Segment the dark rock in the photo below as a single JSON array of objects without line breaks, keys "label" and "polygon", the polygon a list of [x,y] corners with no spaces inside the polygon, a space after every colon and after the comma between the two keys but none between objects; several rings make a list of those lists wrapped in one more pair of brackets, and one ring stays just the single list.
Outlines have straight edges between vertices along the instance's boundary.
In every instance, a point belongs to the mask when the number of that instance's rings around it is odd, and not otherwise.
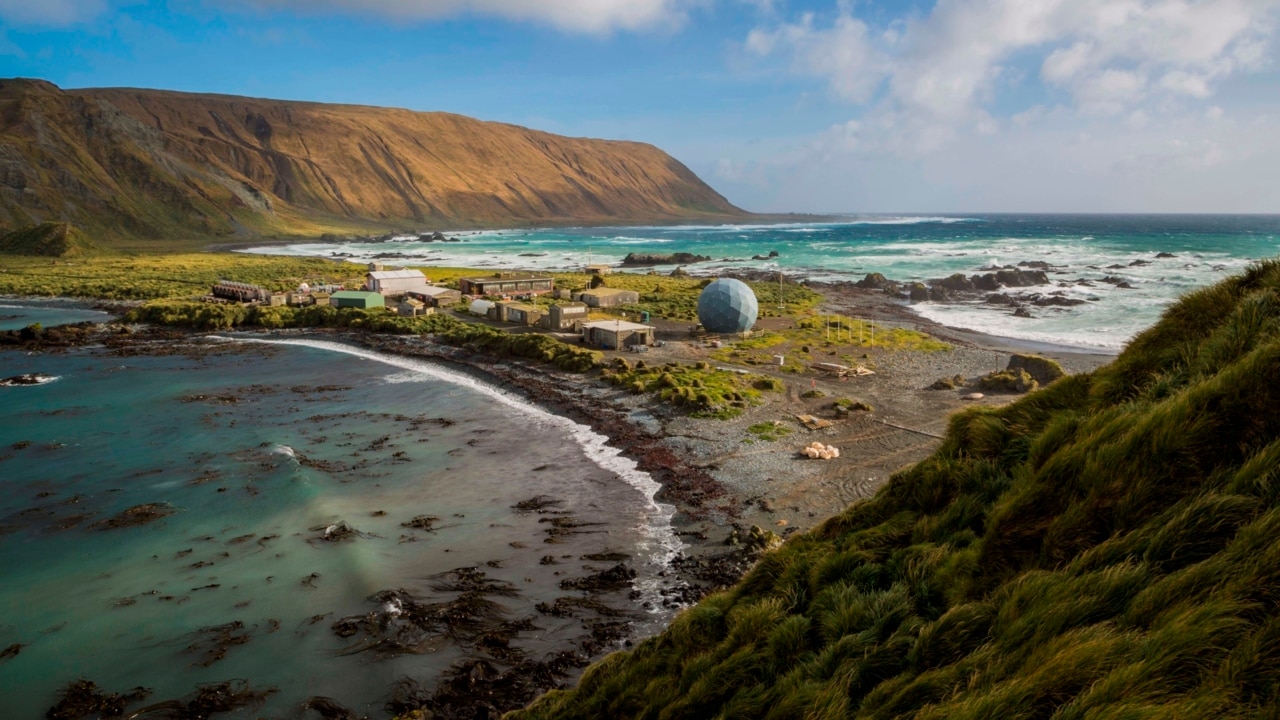
[{"label": "dark rock", "polygon": [[931,281],[931,285],[935,288],[941,288],[945,290],[954,291],[970,292],[975,289],[972,281],[963,274],[957,273],[945,278]]},{"label": "dark rock", "polygon": [[768,257],[771,258],[779,257],[780,256],[779,252],[775,250],[771,250],[768,254]]},{"label": "dark rock", "polygon": [[1051,267],[1049,263],[1044,261],[1022,261],[1017,264],[1018,267],[1025,268],[1030,268],[1034,269],[1047,270]]},{"label": "dark rock", "polygon": [[897,285],[880,273],[869,273],[861,280],[855,283],[855,287],[866,289],[883,289],[890,285]]},{"label": "dark rock", "polygon": [[1127,282],[1120,282],[1114,286],[1118,289],[1133,289],[1133,286]]},{"label": "dark rock", "polygon": [[1099,281],[1101,282],[1116,285],[1125,282],[1123,278],[1118,277],[1114,276],[1106,276]]},{"label": "dark rock", "polygon": [[989,304],[1009,306],[1013,304],[1013,299],[1008,294],[1002,293],[991,293],[986,296],[985,302]]},{"label": "dark rock", "polygon": [[934,302],[948,302],[952,299],[950,293],[944,288],[935,286],[930,288],[929,293],[929,299]]},{"label": "dark rock", "polygon": [[1151,264],[1151,262],[1145,260],[1137,259],[1128,264],[1130,267],[1139,266],[1143,266]]},{"label": "dark rock", "polygon": [[1027,271],[1014,269],[1016,270],[1003,270],[995,272],[995,280],[1003,286],[1018,287],[1025,287],[1048,284],[1049,280],[1047,274],[1043,271],[1039,270]]},{"label": "dark rock", "polygon": [[681,252],[670,254],[630,253],[623,259],[622,264],[626,266],[672,265],[679,265],[710,261],[712,257]]},{"label": "dark rock", "polygon": [[971,282],[976,290],[989,291],[994,291],[1000,289],[1000,284],[997,280],[994,274],[983,274],[981,275],[975,275],[971,277]]},{"label": "dark rock", "polygon": [[1041,296],[1032,300],[1032,304],[1038,307],[1047,307],[1051,306],[1070,307],[1085,304],[1085,300],[1055,296]]},{"label": "dark rock", "polygon": [[929,292],[924,284],[918,282],[914,282],[908,285],[909,298],[913,302],[923,302],[929,300]]},{"label": "dark rock", "polygon": [[1171,253],[1165,252],[1161,252],[1154,256],[1158,259],[1164,259],[1175,258],[1178,256]]},{"label": "dark rock", "polygon": [[1013,312],[1013,316],[1017,317],[1026,318],[1033,318],[1034,316],[1025,308],[1019,307]]},{"label": "dark rock", "polygon": [[0,380],[0,387],[40,385],[55,380],[55,377],[46,375],[39,373],[28,373],[14,376]]}]

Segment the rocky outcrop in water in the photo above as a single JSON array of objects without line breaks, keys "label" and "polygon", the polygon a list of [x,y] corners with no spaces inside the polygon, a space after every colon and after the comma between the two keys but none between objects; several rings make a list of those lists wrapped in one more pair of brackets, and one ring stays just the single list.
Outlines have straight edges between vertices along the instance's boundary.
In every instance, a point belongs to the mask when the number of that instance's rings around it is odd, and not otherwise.
[{"label": "rocky outcrop in water", "polygon": [[629,266],[676,265],[680,265],[711,261],[712,257],[690,253],[679,252],[670,254],[634,253],[630,253],[622,260],[622,265]]}]

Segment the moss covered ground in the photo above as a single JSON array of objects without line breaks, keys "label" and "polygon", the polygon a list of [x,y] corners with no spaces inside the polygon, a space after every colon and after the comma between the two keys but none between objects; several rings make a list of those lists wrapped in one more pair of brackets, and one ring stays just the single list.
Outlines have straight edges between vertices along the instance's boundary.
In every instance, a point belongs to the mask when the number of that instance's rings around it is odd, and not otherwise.
[{"label": "moss covered ground", "polygon": [[707,363],[701,362],[692,365],[672,362],[661,365],[649,365],[642,360],[633,363],[618,357],[603,373],[603,378],[608,382],[637,394],[652,393],[661,401],[689,411],[693,416],[721,419],[736,417],[749,407],[759,402],[763,392],[777,392],[784,388],[776,379],[710,367]]},{"label": "moss covered ground", "polygon": [[1104,369],[1062,379],[1005,407],[971,409],[953,416],[946,438],[936,454],[892,478],[880,492],[768,554],[735,586],[688,609],[664,633],[593,665],[573,690],[555,691],[507,718],[752,718],[783,719],[888,718],[1009,719],[1274,718],[1280,715],[1280,412],[1280,262],[1265,262],[1243,274],[1185,297]]}]

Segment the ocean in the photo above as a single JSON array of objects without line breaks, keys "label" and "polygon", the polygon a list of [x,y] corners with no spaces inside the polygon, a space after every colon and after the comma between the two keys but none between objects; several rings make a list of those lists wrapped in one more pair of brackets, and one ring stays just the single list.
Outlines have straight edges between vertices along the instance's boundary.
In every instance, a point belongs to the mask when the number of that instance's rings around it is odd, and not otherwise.
[{"label": "ocean", "polygon": [[[463,238],[459,243],[420,242],[412,235],[381,243],[313,243],[257,248],[248,252],[342,257],[357,262],[379,259],[385,262],[488,269],[525,268],[548,270],[578,269],[587,262],[619,264],[628,253],[692,253],[713,257],[713,261],[686,266],[691,275],[711,275],[734,270],[777,271],[818,281],[856,281],[875,271],[897,281],[925,280],[1026,262],[1050,262],[1052,287],[1028,288],[1086,301],[1083,305],[1037,309],[1032,318],[1013,317],[1008,309],[980,303],[916,303],[911,306],[918,314],[941,323],[995,335],[1115,353],[1139,331],[1155,322],[1164,308],[1182,294],[1246,268],[1252,261],[1280,254],[1280,216],[1106,215],[976,215],[898,216],[872,215],[843,217],[839,222],[756,225],[681,226],[540,229],[447,233]],[[665,273],[675,268],[660,265],[655,270]]]},{"label": "ocean", "polygon": [[[537,604],[588,597],[631,613],[607,619],[652,633],[670,618],[660,595],[667,565],[682,546],[671,530],[672,507],[654,501],[657,484],[592,430],[449,368],[313,338],[231,335],[152,354],[116,354],[97,347],[59,353],[0,352],[0,377],[39,371],[58,380],[37,386],[0,388],[5,415],[0,438],[0,651],[0,718],[42,718],[66,683],[84,677],[115,693],[143,685],[153,691],[148,703],[190,695],[197,685],[238,679],[276,690],[263,706],[225,717],[296,717],[305,698],[322,695],[377,718],[396,681],[409,676],[429,689],[455,661],[476,654],[476,643],[508,647],[482,634],[496,628],[512,636],[510,653],[531,659],[580,646],[588,632],[573,613],[543,613]],[[441,618],[470,593],[484,596],[479,614],[457,625],[415,627],[409,622],[412,601]],[[573,584],[622,563],[636,573],[607,590],[587,595]],[[159,519],[131,526],[127,508],[149,507]],[[47,318],[47,307],[13,304],[5,313]]]}]

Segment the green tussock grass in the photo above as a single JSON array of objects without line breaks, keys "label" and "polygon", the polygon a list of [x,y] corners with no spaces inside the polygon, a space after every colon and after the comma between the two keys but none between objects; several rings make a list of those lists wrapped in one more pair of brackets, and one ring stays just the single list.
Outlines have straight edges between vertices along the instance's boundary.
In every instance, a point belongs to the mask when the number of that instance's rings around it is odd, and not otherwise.
[{"label": "green tussock grass", "polygon": [[794,431],[794,427],[781,421],[769,421],[755,424],[747,428],[747,432],[756,439],[763,442],[772,442],[789,435]]},{"label": "green tussock grass", "polygon": [[682,612],[665,632],[588,669],[575,690],[553,691],[508,719],[563,718],[836,718],[1013,719],[1272,718],[1280,716],[1280,412],[1280,262],[1272,261],[1182,299],[1106,368],[1062,379],[1005,407],[970,409],[952,416],[946,438],[933,456],[894,476],[879,492],[766,555],[737,585]]},{"label": "green tussock grass", "polygon": [[[721,362],[749,365],[770,365],[782,372],[798,373],[807,371],[812,362],[839,362],[851,364],[869,364],[867,360],[850,352],[862,353],[871,348],[890,351],[937,352],[951,350],[951,345],[924,333],[902,328],[888,328],[875,323],[836,315],[817,315],[808,310],[790,327],[764,332],[739,340],[735,340],[711,353],[712,358]],[[774,356],[783,355],[783,365],[776,366]]]},{"label": "green tussock grass", "polygon": [[[647,311],[651,316],[697,323],[696,307],[699,295],[710,279],[705,278],[675,277],[626,272],[615,272],[603,277],[605,287],[636,291],[640,296],[640,301],[611,310],[631,314]],[[781,314],[791,316],[806,313],[821,302],[822,296],[805,286],[793,283],[785,283],[780,290],[776,282],[747,282],[757,296],[761,317],[779,316],[779,300],[786,308]],[[583,273],[553,273],[557,287],[585,289],[593,277]]]},{"label": "green tussock grass", "polygon": [[47,222],[0,234],[0,255],[9,255],[66,258],[79,257],[104,252],[79,228],[67,222]]},{"label": "green tussock grass", "polygon": [[653,394],[660,401],[687,410],[696,417],[727,419],[735,417],[748,407],[759,402],[763,392],[777,392],[783,389],[782,384],[775,379],[713,368],[702,362],[691,365],[676,363],[652,366],[640,360],[633,363],[618,357],[601,375],[606,381],[637,394]]},{"label": "green tussock grass", "polygon": [[365,266],[320,259],[223,253],[190,253],[186,254],[110,255],[57,259],[30,257],[6,257],[0,264],[0,295],[81,297],[115,300],[143,300],[192,297],[208,293],[213,285],[223,278],[260,285],[276,291],[292,290],[300,283],[322,280],[357,287],[364,282]]}]

